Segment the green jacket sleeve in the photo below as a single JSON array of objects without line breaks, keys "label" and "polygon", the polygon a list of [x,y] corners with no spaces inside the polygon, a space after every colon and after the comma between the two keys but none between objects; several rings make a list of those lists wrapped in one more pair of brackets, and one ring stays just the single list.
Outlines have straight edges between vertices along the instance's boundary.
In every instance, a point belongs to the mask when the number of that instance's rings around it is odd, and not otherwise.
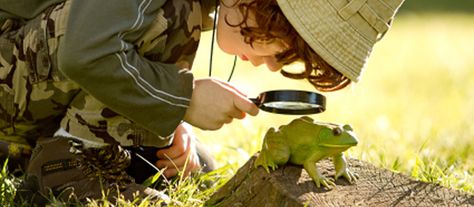
[{"label": "green jacket sleeve", "polygon": [[13,17],[18,18],[29,19],[33,18],[40,13],[46,8],[51,5],[65,1],[66,0],[43,0],[39,1],[35,0],[1,0],[0,2],[0,19],[2,18],[3,14],[1,14],[3,12],[7,12]]},{"label": "green jacket sleeve", "polygon": [[193,87],[193,77],[188,69],[178,69],[176,65],[150,61],[138,54],[133,42],[141,36],[152,22],[158,10],[163,4],[165,0],[99,0],[101,1],[87,0],[83,1],[72,1],[65,34],[59,46],[58,59],[59,69],[69,78],[77,83],[86,91],[116,112],[124,116],[159,136],[169,136],[175,129],[182,119],[190,101]]}]

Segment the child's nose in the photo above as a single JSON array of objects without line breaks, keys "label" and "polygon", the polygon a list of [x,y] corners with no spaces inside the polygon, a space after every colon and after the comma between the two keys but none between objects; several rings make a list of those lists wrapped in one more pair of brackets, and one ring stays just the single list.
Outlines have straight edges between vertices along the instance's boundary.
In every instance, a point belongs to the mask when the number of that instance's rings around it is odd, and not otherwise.
[{"label": "child's nose", "polygon": [[280,69],[284,66],[282,64],[278,63],[274,57],[270,58],[264,58],[265,63],[270,71],[276,72],[277,71],[282,70]]},{"label": "child's nose", "polygon": [[252,57],[254,58],[249,58],[249,60],[252,64],[254,66],[258,66],[264,63],[265,62],[261,59],[263,58],[258,58]]}]

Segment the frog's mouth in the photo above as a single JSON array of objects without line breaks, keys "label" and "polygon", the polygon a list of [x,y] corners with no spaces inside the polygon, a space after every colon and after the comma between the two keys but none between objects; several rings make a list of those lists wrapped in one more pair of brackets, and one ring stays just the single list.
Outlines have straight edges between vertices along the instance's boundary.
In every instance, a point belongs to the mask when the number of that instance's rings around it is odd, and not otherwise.
[{"label": "frog's mouth", "polygon": [[352,146],[354,145],[343,145],[337,144],[339,145],[329,144],[320,144],[320,146],[332,148],[348,148]]}]

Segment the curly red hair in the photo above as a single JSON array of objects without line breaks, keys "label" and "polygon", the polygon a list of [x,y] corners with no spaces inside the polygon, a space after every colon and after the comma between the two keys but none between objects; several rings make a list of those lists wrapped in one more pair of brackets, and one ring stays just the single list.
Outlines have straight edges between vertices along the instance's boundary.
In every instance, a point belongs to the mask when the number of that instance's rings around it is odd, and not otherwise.
[{"label": "curly red hair", "polygon": [[[289,49],[282,53],[276,55],[277,61],[285,65],[298,61],[303,62],[305,66],[305,71],[300,73],[291,73],[281,70],[283,76],[295,79],[307,79],[317,90],[325,92],[334,91],[341,89],[349,85],[351,81],[321,58],[303,39],[292,26],[283,13],[275,0],[254,0],[250,2],[237,1],[232,5],[220,5],[228,7],[238,7],[244,18],[239,24],[231,24],[226,20],[227,24],[234,27],[240,27],[240,32],[244,37],[245,42],[251,45],[255,42],[270,42],[279,39],[292,45]],[[255,15],[255,21],[259,27],[252,27],[247,25],[247,20],[250,14]]]}]

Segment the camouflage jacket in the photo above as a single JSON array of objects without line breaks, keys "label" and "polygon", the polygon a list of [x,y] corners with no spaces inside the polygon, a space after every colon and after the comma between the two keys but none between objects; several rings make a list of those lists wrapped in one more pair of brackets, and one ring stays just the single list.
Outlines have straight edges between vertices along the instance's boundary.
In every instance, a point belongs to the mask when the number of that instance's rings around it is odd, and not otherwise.
[{"label": "camouflage jacket", "polygon": [[[3,47],[0,55],[7,64],[0,64],[0,68],[12,68],[16,70],[12,77],[24,76],[28,80],[12,81],[5,76],[1,83],[3,90],[0,95],[13,100],[13,104],[2,102],[3,134],[7,135],[13,131],[28,130],[40,121],[61,119],[61,126],[72,135],[97,142],[118,143],[126,145],[167,146],[170,142],[170,136],[181,121],[189,104],[193,86],[193,77],[190,70],[200,38],[203,17],[207,19],[213,2],[194,0],[164,0],[64,1],[52,0],[36,3],[40,8],[48,7],[34,17],[33,13],[40,9],[31,9],[32,13],[22,10],[21,6],[36,1],[32,0],[0,0],[0,26],[6,27],[8,18],[15,18],[27,22],[18,32],[10,31],[1,35],[8,37],[4,42],[13,42],[13,55],[5,55],[9,47]],[[21,93],[17,91],[18,85],[26,89]],[[48,99],[46,106],[37,103]],[[18,68],[27,65],[24,72]],[[36,27],[30,25],[36,21]],[[48,2],[53,6],[47,7]]]}]

